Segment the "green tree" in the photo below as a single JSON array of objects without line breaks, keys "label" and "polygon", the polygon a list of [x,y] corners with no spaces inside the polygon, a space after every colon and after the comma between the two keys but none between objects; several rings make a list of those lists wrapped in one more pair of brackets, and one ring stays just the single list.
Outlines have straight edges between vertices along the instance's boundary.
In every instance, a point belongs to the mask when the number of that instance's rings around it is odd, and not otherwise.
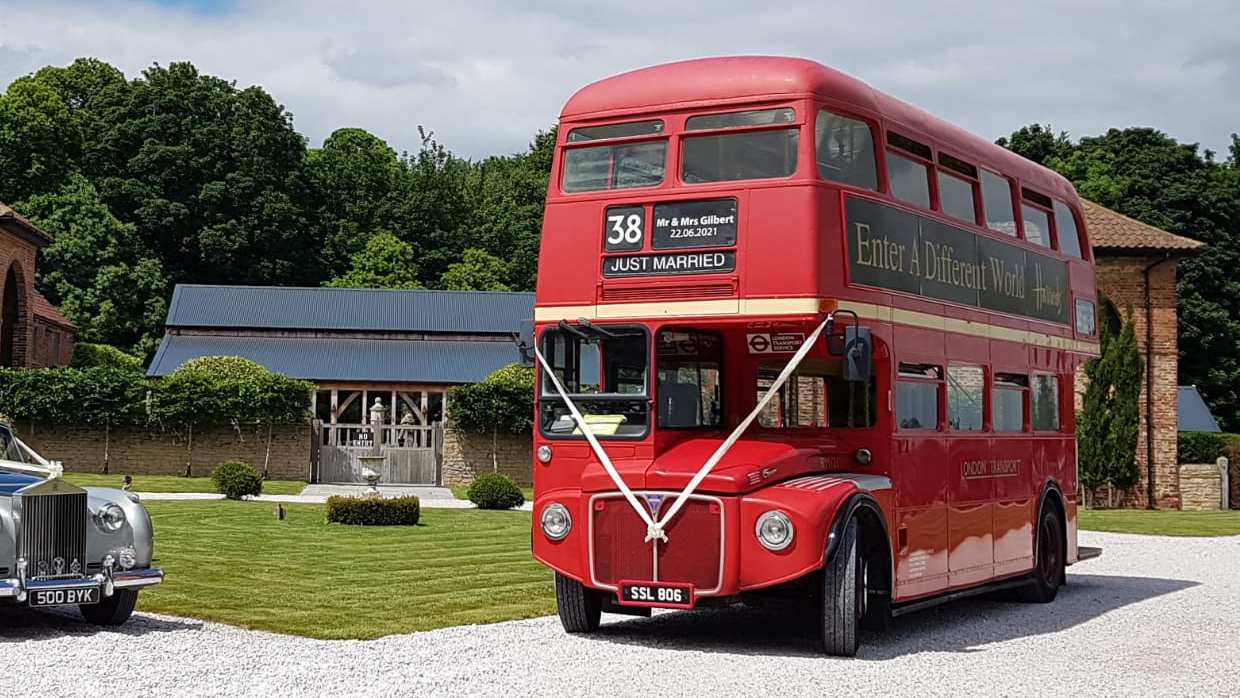
[{"label": "green tree", "polygon": [[471,174],[469,184],[473,201],[472,219],[465,235],[468,247],[484,250],[493,256],[507,261],[506,285],[515,290],[534,291],[543,214],[557,131],[553,129],[538,133],[526,153],[513,156],[488,158],[475,165]]},{"label": "green tree", "polygon": [[1073,148],[1066,131],[1055,135],[1051,127],[1035,123],[1020,129],[1007,138],[998,138],[997,144],[1013,151],[1039,164],[1046,165],[1053,160],[1064,155]]},{"label": "green tree", "polygon": [[167,281],[159,260],[145,255],[134,226],[119,222],[102,201],[94,187],[80,175],[73,175],[68,184],[56,193],[33,196],[20,204],[20,208],[32,221],[54,236],[54,243],[42,251],[36,267],[36,284],[80,330],[79,337],[82,341],[114,345],[141,354],[149,354],[160,337],[167,310]]},{"label": "green tree", "polygon": [[30,77],[23,77],[11,84],[0,98],[0,201],[15,202],[33,195],[55,191],[62,186],[73,169],[73,157],[80,148],[76,130],[68,108],[53,89]]},{"label": "green tree", "polygon": [[502,260],[482,250],[470,248],[465,251],[461,262],[451,264],[440,280],[439,287],[450,290],[505,291],[512,290],[502,281],[508,276],[508,265]]},{"label": "green tree", "polygon": [[380,233],[369,239],[364,250],[353,256],[351,268],[344,274],[324,282],[323,286],[344,288],[413,289],[424,288],[418,279],[418,267],[413,247],[389,233]]},{"label": "green tree", "polygon": [[1139,401],[1144,373],[1144,362],[1137,345],[1131,307],[1127,309],[1123,323],[1106,297],[1099,296],[1101,353],[1099,357],[1086,363],[1084,370],[1088,381],[1083,397],[1083,408],[1077,419],[1079,471],[1082,484],[1089,492],[1105,484],[1122,491],[1134,486],[1138,480],[1136,453],[1139,425]]},{"label": "green tree", "polygon": [[363,249],[368,239],[378,231],[393,229],[391,209],[402,182],[407,175],[396,153],[384,141],[362,129],[343,128],[335,131],[325,141],[322,148],[308,151],[306,161],[309,179],[319,200],[321,223],[324,229],[323,254],[327,270],[332,275],[343,273],[348,268],[351,257]]}]

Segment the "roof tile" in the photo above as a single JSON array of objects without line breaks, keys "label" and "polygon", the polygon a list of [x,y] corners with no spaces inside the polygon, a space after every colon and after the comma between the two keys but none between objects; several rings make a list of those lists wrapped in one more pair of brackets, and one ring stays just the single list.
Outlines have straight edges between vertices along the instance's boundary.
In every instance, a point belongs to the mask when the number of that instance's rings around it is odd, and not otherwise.
[{"label": "roof tile", "polygon": [[1092,245],[1096,251],[1151,251],[1187,254],[1194,253],[1205,247],[1205,243],[1168,232],[1141,222],[1095,203],[1082,200],[1083,207]]}]

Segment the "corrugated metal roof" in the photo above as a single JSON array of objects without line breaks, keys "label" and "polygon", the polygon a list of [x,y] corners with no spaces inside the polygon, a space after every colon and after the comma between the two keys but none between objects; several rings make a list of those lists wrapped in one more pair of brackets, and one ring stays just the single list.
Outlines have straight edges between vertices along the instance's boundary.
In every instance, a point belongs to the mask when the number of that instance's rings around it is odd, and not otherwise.
[{"label": "corrugated metal roof", "polygon": [[510,333],[518,330],[520,321],[533,318],[534,293],[452,291],[187,285],[177,285],[168,312],[167,327],[298,329],[353,331],[377,331]]},{"label": "corrugated metal roof", "polygon": [[1196,386],[1178,386],[1178,431],[1222,432],[1219,425],[1195,387]]},{"label": "corrugated metal roof", "polygon": [[338,338],[237,337],[207,335],[166,335],[147,372],[148,377],[168,375],[187,360],[202,356],[240,356],[261,364],[269,370],[295,378],[311,380],[446,383],[452,384],[477,382],[496,370],[519,360],[515,343],[500,341],[420,341]]}]

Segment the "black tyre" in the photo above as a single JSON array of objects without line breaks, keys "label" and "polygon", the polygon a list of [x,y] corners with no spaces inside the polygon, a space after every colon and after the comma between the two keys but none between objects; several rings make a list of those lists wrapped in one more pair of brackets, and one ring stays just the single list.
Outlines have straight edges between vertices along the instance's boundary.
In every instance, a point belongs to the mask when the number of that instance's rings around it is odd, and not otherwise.
[{"label": "black tyre", "polygon": [[138,595],[138,591],[131,589],[116,589],[112,596],[104,598],[97,604],[80,605],[79,609],[86,621],[93,624],[115,626],[121,625],[127,621],[133,613]]},{"label": "black tyre", "polygon": [[1038,535],[1035,555],[1037,564],[1031,574],[1029,584],[1019,589],[1018,593],[1020,600],[1033,603],[1048,603],[1056,598],[1059,587],[1064,584],[1066,557],[1064,547],[1063,524],[1057,510],[1048,503],[1044,508],[1038,524]]},{"label": "black tyre", "polygon": [[599,627],[603,600],[602,592],[585,587],[582,583],[556,572],[555,576],[558,613],[565,631],[572,633],[586,633],[595,631]]},{"label": "black tyre", "polygon": [[828,561],[824,570],[824,580],[822,600],[822,634],[823,648],[826,654],[836,656],[854,656],[857,652],[859,623],[866,610],[867,587],[867,572],[864,559],[860,557],[858,549],[858,522],[854,519],[845,527],[845,532],[833,559]]}]

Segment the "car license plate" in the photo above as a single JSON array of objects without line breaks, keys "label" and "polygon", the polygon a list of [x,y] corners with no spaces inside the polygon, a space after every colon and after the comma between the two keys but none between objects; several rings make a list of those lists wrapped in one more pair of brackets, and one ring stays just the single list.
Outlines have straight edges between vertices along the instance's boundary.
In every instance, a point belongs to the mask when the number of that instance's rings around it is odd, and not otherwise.
[{"label": "car license plate", "polygon": [[686,584],[647,583],[639,582],[621,582],[619,596],[621,604],[643,606],[693,608],[693,586]]},{"label": "car license plate", "polygon": [[31,591],[29,595],[29,605],[36,607],[87,604],[94,604],[100,602],[100,587],[94,587],[63,589],[42,589]]}]

